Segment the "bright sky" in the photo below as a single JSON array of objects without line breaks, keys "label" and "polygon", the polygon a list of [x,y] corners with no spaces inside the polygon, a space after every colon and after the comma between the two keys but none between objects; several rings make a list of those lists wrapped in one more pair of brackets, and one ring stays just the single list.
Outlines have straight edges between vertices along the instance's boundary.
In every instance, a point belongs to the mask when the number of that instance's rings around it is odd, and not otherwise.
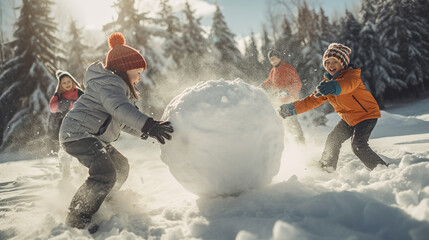
[{"label": "bright sky", "polygon": [[[205,1],[213,4],[218,3],[230,29],[237,35],[248,36],[252,31],[255,33],[260,33],[262,29],[262,24],[268,24],[268,12],[269,6],[273,4],[274,0],[205,0]],[[340,1],[336,0],[306,0],[309,6],[318,10],[320,6],[322,6],[326,14],[333,17],[336,15],[343,15],[346,8],[351,9],[354,5],[359,6],[360,4],[360,0],[344,0]],[[202,22],[211,24],[212,16]],[[280,8],[276,5],[278,11],[286,12],[285,9]],[[283,0],[287,2],[294,2],[291,0]]]},{"label": "bright sky", "polygon": [[[189,2],[197,17],[201,17],[201,22],[207,30],[211,25],[216,2],[220,5],[221,9],[229,28],[240,39],[249,36],[252,31],[256,34],[260,33],[262,29],[262,24],[268,24],[268,6],[273,4],[274,0],[174,0],[170,0],[173,9],[182,13],[186,1]],[[51,9],[56,15],[61,30],[64,26],[67,30],[71,19],[77,20],[79,26],[89,30],[101,29],[103,25],[116,19],[116,10],[112,7],[114,0],[53,0],[57,4]],[[358,8],[360,4],[360,0],[344,0],[339,3],[335,0],[307,0],[308,5],[316,9],[322,6],[328,15],[332,17],[343,15],[345,8],[352,9]],[[19,17],[19,11],[16,12],[15,17],[11,12],[13,3],[17,6],[21,5],[21,0],[2,0],[1,4],[3,20],[1,23],[2,29],[6,31],[5,36],[11,37],[11,25],[11,19]],[[154,0],[136,0],[138,10],[147,12],[151,15],[155,15],[159,10],[158,4],[154,4]],[[277,7],[277,11],[287,11]],[[283,0],[292,2],[294,0]]]},{"label": "bright sky", "polygon": [[[244,36],[249,35],[251,31],[257,33],[261,31],[262,23],[267,23],[268,5],[272,4],[273,0],[188,0],[198,17],[202,17],[202,25],[211,26],[213,12],[215,11],[215,2],[219,4],[229,27],[234,34]],[[70,15],[88,29],[99,28],[104,24],[111,21],[116,17],[115,9],[111,8],[113,0],[65,0],[57,1],[58,6],[56,10],[63,19],[68,22]],[[317,9],[322,6],[328,15],[333,16],[337,14],[343,15],[345,7],[350,9],[355,6],[359,6],[360,0],[344,0],[339,3],[335,0],[308,0],[309,5]],[[159,6],[153,4],[154,0],[143,0],[138,2],[136,7],[142,11],[150,11],[150,14],[155,14],[159,11]],[[181,12],[184,7],[186,0],[169,0],[175,10]]]}]

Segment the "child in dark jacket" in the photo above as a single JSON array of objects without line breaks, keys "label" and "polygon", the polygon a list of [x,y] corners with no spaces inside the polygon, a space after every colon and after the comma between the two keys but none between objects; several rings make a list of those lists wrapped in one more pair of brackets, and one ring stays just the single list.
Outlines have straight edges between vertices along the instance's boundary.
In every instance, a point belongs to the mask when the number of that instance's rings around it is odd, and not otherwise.
[{"label": "child in dark jacket", "polygon": [[349,56],[351,52],[350,48],[344,45],[336,43],[332,43],[325,52],[323,56],[323,65],[326,71],[324,78],[317,88],[315,92],[306,98],[287,104],[280,106],[280,115],[284,118],[294,115],[303,113],[319,106],[328,100],[342,119],[339,122],[329,134],[326,141],[320,164],[322,168],[329,172],[336,171],[341,146],[343,142],[350,138],[353,151],[369,170],[373,170],[378,164],[388,166],[369,146],[368,141],[371,133],[377,123],[377,119],[381,117],[379,106],[371,93],[367,90],[360,77],[361,73],[361,69],[347,69],[350,61]]}]

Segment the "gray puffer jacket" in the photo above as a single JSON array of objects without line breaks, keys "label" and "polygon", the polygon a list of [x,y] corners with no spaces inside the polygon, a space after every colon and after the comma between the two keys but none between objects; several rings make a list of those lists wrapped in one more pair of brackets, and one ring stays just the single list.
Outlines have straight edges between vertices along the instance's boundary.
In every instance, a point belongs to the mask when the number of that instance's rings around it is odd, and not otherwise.
[{"label": "gray puffer jacket", "polygon": [[85,92],[74,104],[73,108],[66,115],[61,125],[59,138],[61,143],[74,141],[85,138],[94,137],[105,143],[109,143],[117,140],[120,134],[121,130],[125,131],[136,136],[142,135],[141,130],[149,117],[138,110],[134,103],[135,99],[132,95],[128,85],[118,76],[111,71],[103,67],[102,63],[98,62],[93,64],[87,69],[84,79]]}]

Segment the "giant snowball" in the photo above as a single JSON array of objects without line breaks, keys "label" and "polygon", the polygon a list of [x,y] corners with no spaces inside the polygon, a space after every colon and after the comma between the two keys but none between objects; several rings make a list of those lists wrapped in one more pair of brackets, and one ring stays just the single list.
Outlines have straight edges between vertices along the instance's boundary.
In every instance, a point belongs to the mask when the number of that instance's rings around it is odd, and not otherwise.
[{"label": "giant snowball", "polygon": [[168,166],[173,176],[188,190],[200,196],[209,197],[235,195],[248,190],[269,184],[274,176],[279,172],[281,155],[283,150],[284,133],[281,120],[263,91],[240,80],[227,81],[222,80],[201,82],[186,90],[171,101],[164,112],[163,119],[169,119],[175,129],[172,140],[161,146],[161,158]]}]

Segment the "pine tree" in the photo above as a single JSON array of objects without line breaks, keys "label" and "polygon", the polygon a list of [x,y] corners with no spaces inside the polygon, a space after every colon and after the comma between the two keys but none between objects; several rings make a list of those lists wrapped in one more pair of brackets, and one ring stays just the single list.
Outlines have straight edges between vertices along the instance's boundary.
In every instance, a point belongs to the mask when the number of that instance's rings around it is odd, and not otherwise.
[{"label": "pine tree", "polygon": [[283,18],[283,22],[281,26],[281,33],[276,43],[276,49],[280,51],[282,54],[281,58],[286,62],[291,65],[296,66],[299,62],[300,53],[299,48],[299,42],[295,41],[294,35],[292,34],[292,30],[289,22],[286,17],[285,15]]},{"label": "pine tree", "polygon": [[82,30],[76,26],[76,21],[72,20],[70,24],[70,33],[71,39],[66,45],[68,49],[67,61],[67,65],[66,70],[72,74],[78,82],[80,82],[83,87],[83,79],[86,67],[86,63],[84,55],[88,47],[81,42],[82,38]]},{"label": "pine tree", "polygon": [[[213,65],[214,64],[219,64],[213,60],[213,56],[207,60],[206,57],[209,50],[209,46],[207,41],[202,34],[205,32],[202,28],[200,24],[200,19],[194,18],[194,13],[195,11],[191,9],[190,4],[186,1],[185,8],[183,11],[186,17],[185,24],[184,22],[183,27],[182,38],[184,46],[183,68],[182,70],[187,74],[189,78],[193,79],[197,78],[202,75],[202,71],[207,69],[207,64]],[[217,67],[212,67],[215,69]]]},{"label": "pine tree", "polygon": [[209,36],[209,40],[211,41],[215,48],[220,54],[220,61],[226,64],[236,64],[240,62],[242,57],[240,52],[237,47],[237,45],[234,39],[234,34],[230,30],[225,22],[224,17],[220,10],[219,5],[216,5],[216,10],[213,17],[211,32]]},{"label": "pine tree", "polygon": [[[312,93],[320,82],[323,77],[324,70],[321,62],[323,51],[321,48],[321,38],[319,29],[321,17],[317,14],[315,10],[310,10],[305,1],[303,5],[298,6],[298,13],[296,17],[297,27],[296,39],[300,41],[299,49],[301,50],[300,54],[299,61],[296,67],[302,82],[302,88],[300,94],[302,96],[306,96]],[[324,111],[331,109],[324,107],[328,104],[325,104],[322,108],[318,108],[317,110],[309,112],[303,115],[303,118],[309,118],[315,126],[324,125],[327,121]]]},{"label": "pine tree", "polygon": [[359,35],[362,28],[361,25],[356,19],[353,15],[353,14],[346,10],[345,16],[342,20],[341,28],[339,38],[339,42],[351,48],[352,52],[350,56],[350,61],[353,66],[357,67],[361,67],[362,65],[359,58],[355,58],[356,54],[360,51]]},{"label": "pine tree", "polygon": [[[396,54],[388,56],[390,61],[404,68],[404,71],[398,71],[393,73],[395,78],[400,79],[405,81],[410,92],[418,98],[424,89],[423,80],[423,69],[426,67],[425,62],[425,56],[429,53],[429,49],[423,45],[426,40],[427,33],[422,31],[425,27],[423,22],[417,17],[416,9],[411,8],[415,4],[408,1],[391,0],[385,1],[378,20],[378,28],[381,35],[382,44]],[[397,89],[401,89],[394,86],[393,87]]]},{"label": "pine tree", "polygon": [[[388,75],[389,69],[384,69],[388,64],[386,57],[382,52],[382,47],[376,26],[376,20],[379,13],[379,8],[377,8],[378,0],[363,0],[361,6],[360,12],[361,16],[362,29],[359,35],[360,43],[359,51],[356,58],[358,58],[362,65],[362,79],[369,91],[373,94],[381,109],[384,109],[384,93],[389,85],[388,80]],[[402,87],[403,83],[399,82]]]},{"label": "pine tree", "polygon": [[266,73],[268,74],[269,70],[270,72],[271,65],[268,58],[267,57],[268,52],[275,47],[273,46],[270,38],[266,29],[265,25],[263,25],[262,29],[263,31],[262,44],[260,49],[262,54],[263,58],[262,64],[264,68]]},{"label": "pine tree", "polygon": [[[413,1],[409,1],[409,6],[412,12],[412,16],[415,17],[415,21],[420,23],[421,27],[418,31],[422,36],[419,48],[423,53],[423,60],[422,62],[424,66],[429,66],[429,55],[427,52],[429,49],[429,19],[426,14],[429,12],[429,3],[425,0],[415,0]],[[424,83],[422,87],[426,91],[429,87],[429,68],[427,67],[422,68],[423,74],[423,81]]]},{"label": "pine tree", "polygon": [[194,13],[195,11],[191,9],[190,5],[187,1],[185,5],[184,13],[186,17],[186,21],[183,26],[183,34],[182,36],[185,47],[185,57],[189,57],[204,56],[208,51],[208,44],[206,40],[203,35],[204,31],[200,24],[200,19],[194,18]]},{"label": "pine tree", "polygon": [[319,41],[319,43],[321,51],[323,51],[328,48],[329,44],[336,41],[337,37],[333,33],[333,27],[329,20],[329,19],[325,14],[323,8],[320,8],[319,11],[318,26],[316,32],[317,30],[317,35],[320,36]]},{"label": "pine tree", "polygon": [[259,52],[256,43],[254,33],[252,32],[250,37],[246,44],[244,58],[244,67],[246,75],[246,79],[251,83],[255,85],[257,85],[261,84],[262,80],[265,80],[266,76],[265,74],[263,65],[259,62]]},{"label": "pine tree", "polygon": [[57,81],[52,75],[54,71],[55,54],[57,50],[55,46],[58,40],[53,34],[56,30],[53,19],[49,17],[51,2],[50,0],[23,0],[20,16],[17,22],[17,29],[14,33],[14,38],[13,45],[15,49],[15,57],[6,62],[4,69],[0,76],[0,136],[2,136],[0,143],[0,149],[6,151],[31,150],[35,152],[42,153],[46,144],[43,143],[47,127],[47,122],[49,111],[49,99],[54,90]]},{"label": "pine tree", "polygon": [[378,52],[376,68],[373,73],[373,77],[380,81],[384,82],[387,91],[390,88],[398,91],[407,87],[403,77],[405,73],[401,59],[404,56],[401,56],[400,49],[406,40],[404,35],[407,30],[402,26],[394,26],[396,25],[405,23],[402,16],[398,15],[400,14],[399,9],[401,7],[396,4],[400,4],[395,0],[391,0],[387,1],[382,1],[382,3],[378,5],[379,9],[375,25],[377,31],[379,43],[380,48],[377,49]]},{"label": "pine tree", "polygon": [[296,67],[301,79],[303,85],[300,93],[306,95],[314,91],[314,90],[319,83],[323,73],[321,69],[322,50],[320,49],[318,32],[315,30],[317,29],[318,15],[314,10],[310,10],[304,1],[304,4],[298,7],[298,13],[296,22],[298,23],[297,28],[298,26],[296,37],[300,45],[299,49],[301,50],[300,54],[299,61]]},{"label": "pine tree", "polygon": [[313,12],[309,9],[307,4],[305,0],[302,5],[298,6],[298,13],[296,17],[296,23],[297,31],[295,37],[296,35],[296,40],[305,46],[306,44],[307,46],[310,41],[311,35],[313,34],[316,29],[314,26],[315,22],[316,23]]},{"label": "pine tree", "polygon": [[160,18],[158,21],[161,26],[166,27],[165,32],[162,32],[161,35],[165,40],[162,46],[164,51],[164,55],[167,57],[172,57],[176,65],[179,66],[184,54],[184,47],[183,42],[179,35],[182,30],[180,22],[178,17],[174,16],[171,5],[169,4],[169,0],[161,0],[161,10],[158,14]]}]

